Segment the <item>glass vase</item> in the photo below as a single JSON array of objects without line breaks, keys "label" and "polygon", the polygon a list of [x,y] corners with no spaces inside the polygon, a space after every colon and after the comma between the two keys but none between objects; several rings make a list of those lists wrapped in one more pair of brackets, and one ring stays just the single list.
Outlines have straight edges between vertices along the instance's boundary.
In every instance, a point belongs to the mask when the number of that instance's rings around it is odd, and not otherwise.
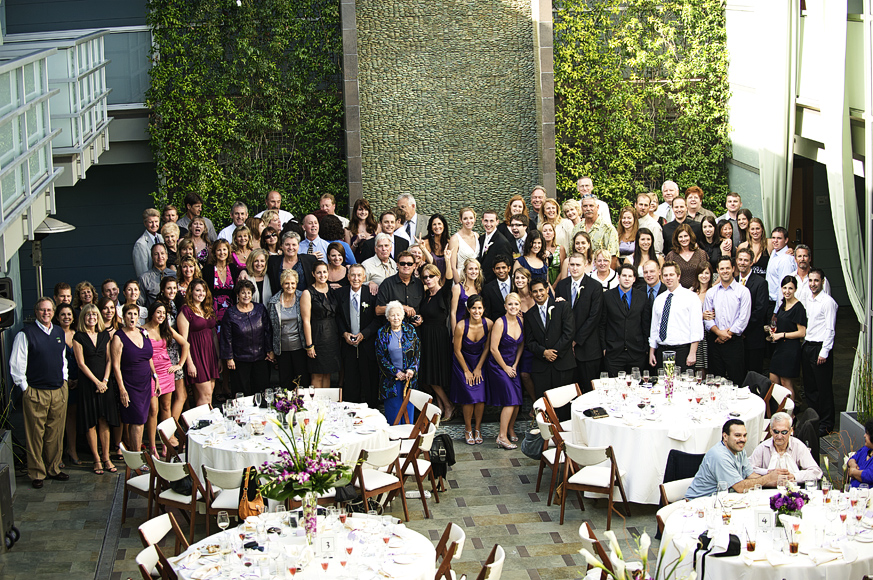
[{"label": "glass vase", "polygon": [[310,492],[304,495],[302,500],[303,514],[303,522],[308,545],[313,545],[317,531],[317,505],[318,495]]}]

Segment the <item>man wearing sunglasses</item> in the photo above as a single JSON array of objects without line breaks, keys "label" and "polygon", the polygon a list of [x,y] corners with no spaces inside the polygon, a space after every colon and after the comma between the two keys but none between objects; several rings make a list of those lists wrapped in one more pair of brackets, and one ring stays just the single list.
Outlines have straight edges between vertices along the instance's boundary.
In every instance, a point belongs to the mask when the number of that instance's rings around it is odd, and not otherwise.
[{"label": "man wearing sunglasses", "polygon": [[398,301],[403,305],[407,320],[416,327],[421,323],[421,318],[418,313],[424,294],[424,287],[422,281],[413,275],[415,264],[414,256],[407,251],[401,251],[397,259],[397,273],[385,279],[379,287],[377,299],[376,316],[384,316],[387,304],[393,301]]},{"label": "man wearing sunglasses", "polygon": [[822,477],[823,473],[821,468],[816,464],[808,447],[798,439],[792,436],[793,432],[791,416],[784,412],[774,413],[770,421],[769,431],[772,436],[760,444],[751,455],[750,462],[755,473],[763,475],[776,471],[780,475],[784,475],[790,481],[802,482],[810,480],[814,481]]}]

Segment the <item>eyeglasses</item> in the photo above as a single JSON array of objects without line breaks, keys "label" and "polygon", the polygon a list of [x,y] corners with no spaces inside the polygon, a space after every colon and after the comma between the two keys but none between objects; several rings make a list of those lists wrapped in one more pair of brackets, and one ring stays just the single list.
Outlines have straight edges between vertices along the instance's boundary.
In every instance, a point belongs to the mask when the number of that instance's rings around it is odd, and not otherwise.
[{"label": "eyeglasses", "polygon": [[398,262],[399,267],[400,266],[409,267],[414,265],[414,262]]},{"label": "eyeglasses", "polygon": [[789,430],[773,430],[773,435],[787,435],[789,432]]},{"label": "eyeglasses", "polygon": [[269,234],[265,234],[265,238],[277,238],[278,236],[277,234],[273,233],[267,233]]},{"label": "eyeglasses", "polygon": [[422,278],[426,280],[438,277],[435,275],[424,275]]},{"label": "eyeglasses", "polygon": [[579,197],[582,199],[592,199],[596,200],[598,199],[596,195],[592,193],[593,194],[584,194]]}]

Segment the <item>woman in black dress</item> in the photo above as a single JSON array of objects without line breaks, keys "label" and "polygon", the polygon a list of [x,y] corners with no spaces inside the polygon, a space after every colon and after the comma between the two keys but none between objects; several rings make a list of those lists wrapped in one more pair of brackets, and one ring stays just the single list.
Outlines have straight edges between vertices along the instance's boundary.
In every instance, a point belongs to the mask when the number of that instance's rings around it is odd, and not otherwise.
[{"label": "woman in black dress", "polygon": [[[448,331],[447,322],[452,295],[452,284],[450,280],[440,285],[441,273],[435,264],[426,264],[422,270],[422,278],[425,288],[423,301],[419,311],[422,321],[417,331],[421,341],[421,357],[419,371],[419,383],[422,387],[427,385],[431,387],[436,397],[436,404],[441,409],[444,422],[450,420],[454,411],[454,406],[444,390],[450,388],[451,376],[451,339]],[[451,256],[451,251],[447,249],[447,256]]]},{"label": "woman in black dress", "polygon": [[804,306],[796,297],[797,282],[795,276],[785,276],[781,282],[783,301],[775,315],[775,328],[771,323],[770,330],[770,338],[775,345],[769,368],[769,377],[772,383],[781,384],[791,392],[791,396],[795,399],[795,392],[793,386],[793,379],[800,375],[801,355],[801,347],[800,340],[805,337],[806,332],[807,318]]},{"label": "woman in black dress", "polygon": [[102,475],[105,469],[114,474],[118,470],[110,459],[110,434],[109,427],[118,427],[120,423],[118,409],[117,388],[109,388],[110,368],[109,344],[111,337],[104,327],[102,316],[97,307],[88,303],[82,310],[78,324],[78,329],[73,338],[73,351],[79,371],[79,419],[86,433],[86,439],[95,461],[93,469],[95,474]]},{"label": "woman in black dress", "polygon": [[316,388],[330,387],[330,379],[331,373],[339,370],[339,341],[335,318],[338,309],[338,305],[334,294],[329,291],[327,264],[318,261],[312,270],[316,282],[301,294],[300,310],[303,321],[304,336],[306,343],[304,347],[309,358],[308,367],[311,377],[312,385]]}]

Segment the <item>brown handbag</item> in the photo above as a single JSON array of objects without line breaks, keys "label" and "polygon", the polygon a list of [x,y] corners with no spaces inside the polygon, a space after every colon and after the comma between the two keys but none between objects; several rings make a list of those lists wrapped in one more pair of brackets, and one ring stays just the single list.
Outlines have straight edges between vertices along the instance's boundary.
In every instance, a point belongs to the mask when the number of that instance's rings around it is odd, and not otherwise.
[{"label": "brown handbag", "polygon": [[261,514],[265,509],[265,504],[263,498],[257,488],[258,475],[257,468],[253,466],[245,468],[243,476],[243,485],[240,491],[239,509],[239,518],[244,519],[250,516],[256,516]]}]

